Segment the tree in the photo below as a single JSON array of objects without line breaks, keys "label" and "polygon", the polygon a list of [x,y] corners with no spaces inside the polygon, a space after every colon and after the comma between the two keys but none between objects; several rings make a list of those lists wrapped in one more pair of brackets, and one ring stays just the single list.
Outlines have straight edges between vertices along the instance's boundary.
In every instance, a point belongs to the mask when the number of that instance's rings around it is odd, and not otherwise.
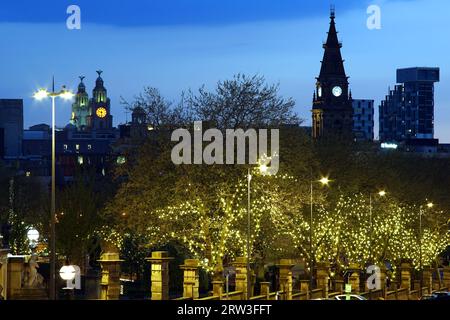
[{"label": "tree", "polygon": [[[166,136],[162,135],[155,141],[143,145],[133,166],[119,168],[120,176],[128,176],[107,209],[123,232],[130,232],[144,237],[149,245],[155,247],[169,243],[176,243],[183,246],[192,256],[200,258],[205,268],[209,270],[222,263],[222,260],[245,254],[246,217],[247,211],[246,181],[247,167],[237,166],[202,165],[194,166],[175,166],[171,161],[170,155],[173,144],[168,141]],[[276,128],[284,124],[298,124],[299,120],[293,111],[294,104],[292,99],[285,100],[278,95],[278,86],[267,85],[263,77],[238,75],[231,80],[219,82],[213,92],[208,92],[203,86],[197,94],[190,92],[182,98],[180,104],[191,117],[185,117],[185,127],[191,127],[190,119],[202,120],[222,130],[229,128]],[[269,243],[276,239],[275,234],[278,228],[275,218],[283,220],[278,216],[288,208],[290,215],[296,215],[303,202],[298,199],[303,194],[292,191],[300,185],[295,184],[283,173],[277,177],[269,178],[271,185],[262,178],[255,178],[252,189],[252,212],[253,216],[252,243],[255,253],[263,259],[267,256],[270,249]],[[161,107],[145,108],[149,118],[167,119],[172,112],[169,105],[165,104],[156,91],[150,93],[130,105],[156,105]],[[300,134],[298,139],[285,134],[294,144],[304,149],[306,135]],[[300,163],[291,154],[285,158],[294,163]],[[162,121],[155,131],[164,131],[163,123],[169,122]],[[300,164],[294,171],[302,172],[306,166]],[[305,152],[311,159],[310,152]]]},{"label": "tree", "polygon": [[96,232],[100,230],[105,223],[101,213],[101,209],[103,204],[105,191],[102,186],[92,173],[86,172],[76,174],[73,182],[58,192],[56,233],[57,241],[57,251],[68,259],[73,263],[83,266],[86,255],[91,253],[98,245],[96,236]]}]

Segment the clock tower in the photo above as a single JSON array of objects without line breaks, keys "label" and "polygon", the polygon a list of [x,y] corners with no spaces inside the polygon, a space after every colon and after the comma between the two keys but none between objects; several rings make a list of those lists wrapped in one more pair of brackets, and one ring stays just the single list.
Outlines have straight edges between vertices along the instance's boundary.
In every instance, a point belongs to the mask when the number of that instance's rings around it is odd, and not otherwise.
[{"label": "clock tower", "polygon": [[86,91],[86,87],[83,81],[85,77],[80,75],[80,84],[78,85],[78,89],[77,93],[75,97],[75,101],[72,106],[72,114],[70,123],[76,127],[80,131],[84,131],[87,126],[87,119],[89,115],[89,97]]},{"label": "clock tower", "polygon": [[90,102],[90,115],[88,118],[88,123],[89,127],[93,130],[103,130],[107,131],[112,129],[113,118],[110,112],[110,100],[107,95],[107,91],[104,86],[104,82],[101,77],[102,71],[97,71],[98,76],[95,87],[93,91],[93,96]]},{"label": "clock tower", "polygon": [[332,8],[330,18],[331,20],[327,40],[323,46],[324,52],[320,74],[316,79],[316,89],[314,95],[313,101],[312,120],[313,124],[312,133],[315,139],[326,137],[339,137],[347,139],[352,139],[353,120],[353,113],[351,92],[349,92],[349,84],[344,67],[344,60],[342,59],[341,50],[342,45],[338,39],[335,23],[335,12]]}]

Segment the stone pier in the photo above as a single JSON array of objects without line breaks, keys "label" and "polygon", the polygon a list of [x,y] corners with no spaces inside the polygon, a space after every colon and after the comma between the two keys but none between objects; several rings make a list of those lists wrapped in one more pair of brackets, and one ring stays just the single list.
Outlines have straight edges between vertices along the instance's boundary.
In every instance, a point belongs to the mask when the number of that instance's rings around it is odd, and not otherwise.
[{"label": "stone pier", "polygon": [[180,266],[183,271],[184,275],[183,280],[183,297],[186,298],[199,299],[199,261],[196,259],[186,259],[184,265]]},{"label": "stone pier", "polygon": [[292,289],[293,285],[292,274],[292,270],[291,270],[294,266],[294,265],[290,259],[281,259],[279,264],[277,266],[279,269],[279,273],[280,291],[285,292],[284,296],[286,300],[292,300]]},{"label": "stone pier", "polygon": [[151,263],[151,300],[169,300],[169,262],[174,258],[169,257],[169,253],[165,251],[159,251],[153,252],[151,258],[145,259]]},{"label": "stone pier", "polygon": [[[0,300],[7,300],[8,284],[7,278],[8,272],[8,259],[7,254],[8,256],[9,250],[7,249],[0,249]],[[0,246],[1,244],[1,238],[0,240]]]},{"label": "stone pier", "polygon": [[121,286],[120,282],[121,266],[121,262],[124,262],[119,257],[119,253],[115,252],[106,252],[108,253],[103,253],[98,261],[100,263],[102,271],[101,272],[101,283],[100,281],[101,288],[101,300],[118,300],[120,296]]},{"label": "stone pier", "polygon": [[244,297],[249,297],[253,296],[252,292],[251,291],[249,295],[247,295],[248,290],[247,289],[248,285],[247,262],[247,258],[243,257],[238,257],[234,263],[232,264],[235,268],[236,272],[236,291],[242,291]]}]

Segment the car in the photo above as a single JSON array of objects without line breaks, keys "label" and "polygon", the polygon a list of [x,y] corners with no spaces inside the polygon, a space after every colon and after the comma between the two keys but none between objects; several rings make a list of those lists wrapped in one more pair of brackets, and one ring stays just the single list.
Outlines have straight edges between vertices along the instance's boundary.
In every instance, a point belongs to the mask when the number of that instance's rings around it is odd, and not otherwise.
[{"label": "car", "polygon": [[437,301],[446,300],[450,300],[450,292],[445,292],[441,291],[443,292],[434,292],[434,293],[430,295],[426,295],[422,296],[420,300],[426,300]]},{"label": "car", "polygon": [[433,300],[434,298],[434,296],[432,295],[424,295],[419,299],[422,300]]},{"label": "car", "polygon": [[367,300],[365,297],[359,295],[353,294],[345,294],[341,295],[335,296],[335,300]]}]

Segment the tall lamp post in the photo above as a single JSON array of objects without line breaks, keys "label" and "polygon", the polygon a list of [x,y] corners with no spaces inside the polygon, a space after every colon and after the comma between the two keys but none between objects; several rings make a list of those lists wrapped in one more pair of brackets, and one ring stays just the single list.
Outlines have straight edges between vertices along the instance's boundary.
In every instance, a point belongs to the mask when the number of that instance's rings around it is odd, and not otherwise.
[{"label": "tall lamp post", "polygon": [[[313,286],[314,282],[313,277],[314,268],[313,266],[314,262],[313,237],[313,226],[314,204],[314,182],[316,182],[312,180],[312,176],[311,174],[310,189],[310,290],[313,290]],[[318,182],[323,186],[329,186],[330,181],[328,177],[322,177]]]},{"label": "tall lamp post", "polygon": [[[247,247],[247,263],[246,267],[247,271],[247,300],[251,299],[251,294],[250,290],[251,286],[251,272],[250,263],[251,255],[250,251],[251,235],[251,182],[252,178],[251,167],[248,168],[247,183],[247,189],[248,193],[247,202],[248,207],[247,208],[247,239],[246,243]],[[268,166],[264,164],[260,164],[258,167],[259,172],[263,175],[270,175]]]},{"label": "tall lamp post", "polygon": [[[369,225],[370,229],[369,240],[369,261],[371,264],[372,260],[372,254],[373,254],[372,250],[373,230],[373,222],[372,224],[373,218],[372,220],[373,212],[373,198],[372,193],[369,193]],[[383,190],[378,192],[378,196],[381,197],[385,197],[387,194],[387,192]]]},{"label": "tall lamp post", "polygon": [[[423,285],[423,272],[422,249],[422,220],[423,210],[421,205],[419,213],[419,264],[421,275],[421,289]],[[434,206],[435,205],[431,202],[428,202],[426,206],[427,206],[428,209],[432,209]]]},{"label": "tall lamp post", "polygon": [[52,301],[56,299],[56,285],[55,281],[56,267],[56,234],[55,230],[56,218],[56,198],[55,193],[56,184],[55,180],[56,154],[56,148],[55,144],[56,140],[55,131],[55,101],[57,97],[59,97],[65,100],[72,100],[75,95],[63,86],[61,91],[55,93],[55,85],[53,77],[52,86],[52,91],[50,92],[46,89],[40,89],[34,94],[34,98],[39,101],[50,97],[52,101],[52,154],[51,177],[51,203],[50,236],[50,266],[49,297]]}]

